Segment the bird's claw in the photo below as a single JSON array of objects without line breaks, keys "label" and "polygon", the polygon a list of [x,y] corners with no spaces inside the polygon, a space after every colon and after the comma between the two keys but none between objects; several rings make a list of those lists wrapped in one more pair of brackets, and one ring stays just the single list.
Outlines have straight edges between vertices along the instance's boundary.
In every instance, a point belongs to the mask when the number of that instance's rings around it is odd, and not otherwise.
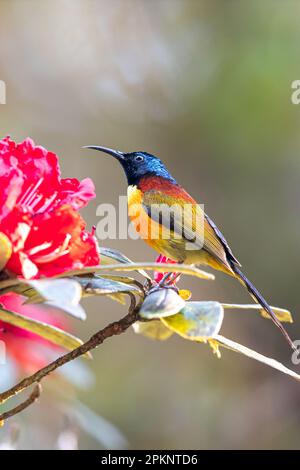
[{"label": "bird's claw", "polygon": [[177,294],[179,293],[179,289],[174,285],[162,284],[156,284],[148,291],[148,295],[163,289],[169,289],[174,290]]}]

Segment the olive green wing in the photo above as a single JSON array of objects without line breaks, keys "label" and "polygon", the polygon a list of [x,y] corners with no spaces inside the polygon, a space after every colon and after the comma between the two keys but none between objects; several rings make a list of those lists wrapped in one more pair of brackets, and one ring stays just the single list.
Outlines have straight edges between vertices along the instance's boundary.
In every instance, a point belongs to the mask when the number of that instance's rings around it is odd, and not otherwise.
[{"label": "olive green wing", "polygon": [[179,195],[175,196],[163,193],[160,191],[149,191],[143,194],[143,206],[149,217],[159,223],[170,231],[170,237],[174,244],[174,238],[183,239],[187,242],[192,244],[192,250],[203,249],[222,263],[226,265],[231,262],[238,263],[231,251],[229,246],[225,238],[213,222],[205,214],[201,206],[191,199]]}]

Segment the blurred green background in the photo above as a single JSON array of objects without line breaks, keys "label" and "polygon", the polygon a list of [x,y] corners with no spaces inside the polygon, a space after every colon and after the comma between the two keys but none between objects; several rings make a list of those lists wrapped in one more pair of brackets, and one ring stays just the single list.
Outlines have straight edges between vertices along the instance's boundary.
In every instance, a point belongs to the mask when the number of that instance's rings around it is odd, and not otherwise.
[{"label": "blurred green background", "polygon": [[[289,308],[294,314],[295,324],[287,327],[293,339],[300,338],[299,304],[300,162],[300,107],[291,103],[291,82],[300,78],[300,28],[299,24],[300,4],[295,0],[278,1],[144,0],[0,0],[0,77],[7,85],[7,105],[0,105],[0,135],[10,134],[17,142],[30,135],[37,143],[59,154],[64,177],[92,177],[97,187],[97,197],[83,213],[89,224],[97,223],[96,208],[101,201],[117,204],[119,194],[126,194],[126,185],[122,170],[113,159],[81,149],[82,145],[95,144],[113,147],[124,151],[145,150],[161,157],[174,175],[206,209],[224,233],[247,274],[272,304]],[[300,448],[300,389],[297,383],[273,370],[226,350],[219,361],[207,347],[173,337],[167,342],[157,343],[130,332],[109,340],[94,353],[93,370],[97,379],[91,388],[79,392],[80,399],[96,412],[115,425],[126,437],[130,448],[211,448]],[[289,349],[276,327],[256,314],[227,311],[222,333],[267,355],[271,355],[291,366]],[[42,402],[14,419],[10,426],[20,426],[21,448],[53,448],[64,421],[64,415],[52,407],[49,381],[45,381]],[[180,285],[192,288],[194,299],[249,303],[249,297],[237,283],[221,274],[212,282],[185,279]],[[101,327],[124,313],[124,307],[105,299],[84,301],[89,315],[86,323],[74,322],[75,332],[84,339]],[[153,261],[155,255],[142,241],[106,240],[99,244],[119,249],[136,261]],[[79,432],[79,448],[101,448],[94,438]]]}]

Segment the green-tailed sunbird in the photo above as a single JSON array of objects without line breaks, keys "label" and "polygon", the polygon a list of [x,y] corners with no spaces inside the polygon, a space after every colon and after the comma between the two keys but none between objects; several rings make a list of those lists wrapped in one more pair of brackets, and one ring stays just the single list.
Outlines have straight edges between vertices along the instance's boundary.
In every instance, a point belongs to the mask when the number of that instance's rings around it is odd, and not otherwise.
[{"label": "green-tailed sunbird", "polygon": [[241,271],[241,265],[231,250],[224,236],[214,223],[204,212],[201,206],[184,190],[171,175],[160,159],[149,153],[140,151],[127,153],[99,146],[88,146],[87,148],[98,150],[111,155],[119,161],[125,172],[128,182],[128,202],[129,214],[136,229],[144,240],[159,253],[180,263],[196,265],[206,265],[237,278],[247,289],[251,296],[258,302],[280,330],[292,348],[295,349],[292,340],[264,298],[256,288]]}]

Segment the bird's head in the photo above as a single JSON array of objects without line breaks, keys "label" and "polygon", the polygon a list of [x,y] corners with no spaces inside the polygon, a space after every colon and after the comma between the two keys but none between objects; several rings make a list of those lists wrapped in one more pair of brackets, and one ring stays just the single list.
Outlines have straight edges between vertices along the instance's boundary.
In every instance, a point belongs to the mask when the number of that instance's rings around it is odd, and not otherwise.
[{"label": "bird's head", "polygon": [[146,176],[157,176],[165,178],[169,180],[175,181],[169,173],[165,166],[159,158],[146,152],[140,151],[126,153],[108,148],[97,146],[86,146],[86,148],[97,150],[111,155],[119,161],[122,166],[127,177],[128,183],[130,185],[137,185],[142,178]]}]

